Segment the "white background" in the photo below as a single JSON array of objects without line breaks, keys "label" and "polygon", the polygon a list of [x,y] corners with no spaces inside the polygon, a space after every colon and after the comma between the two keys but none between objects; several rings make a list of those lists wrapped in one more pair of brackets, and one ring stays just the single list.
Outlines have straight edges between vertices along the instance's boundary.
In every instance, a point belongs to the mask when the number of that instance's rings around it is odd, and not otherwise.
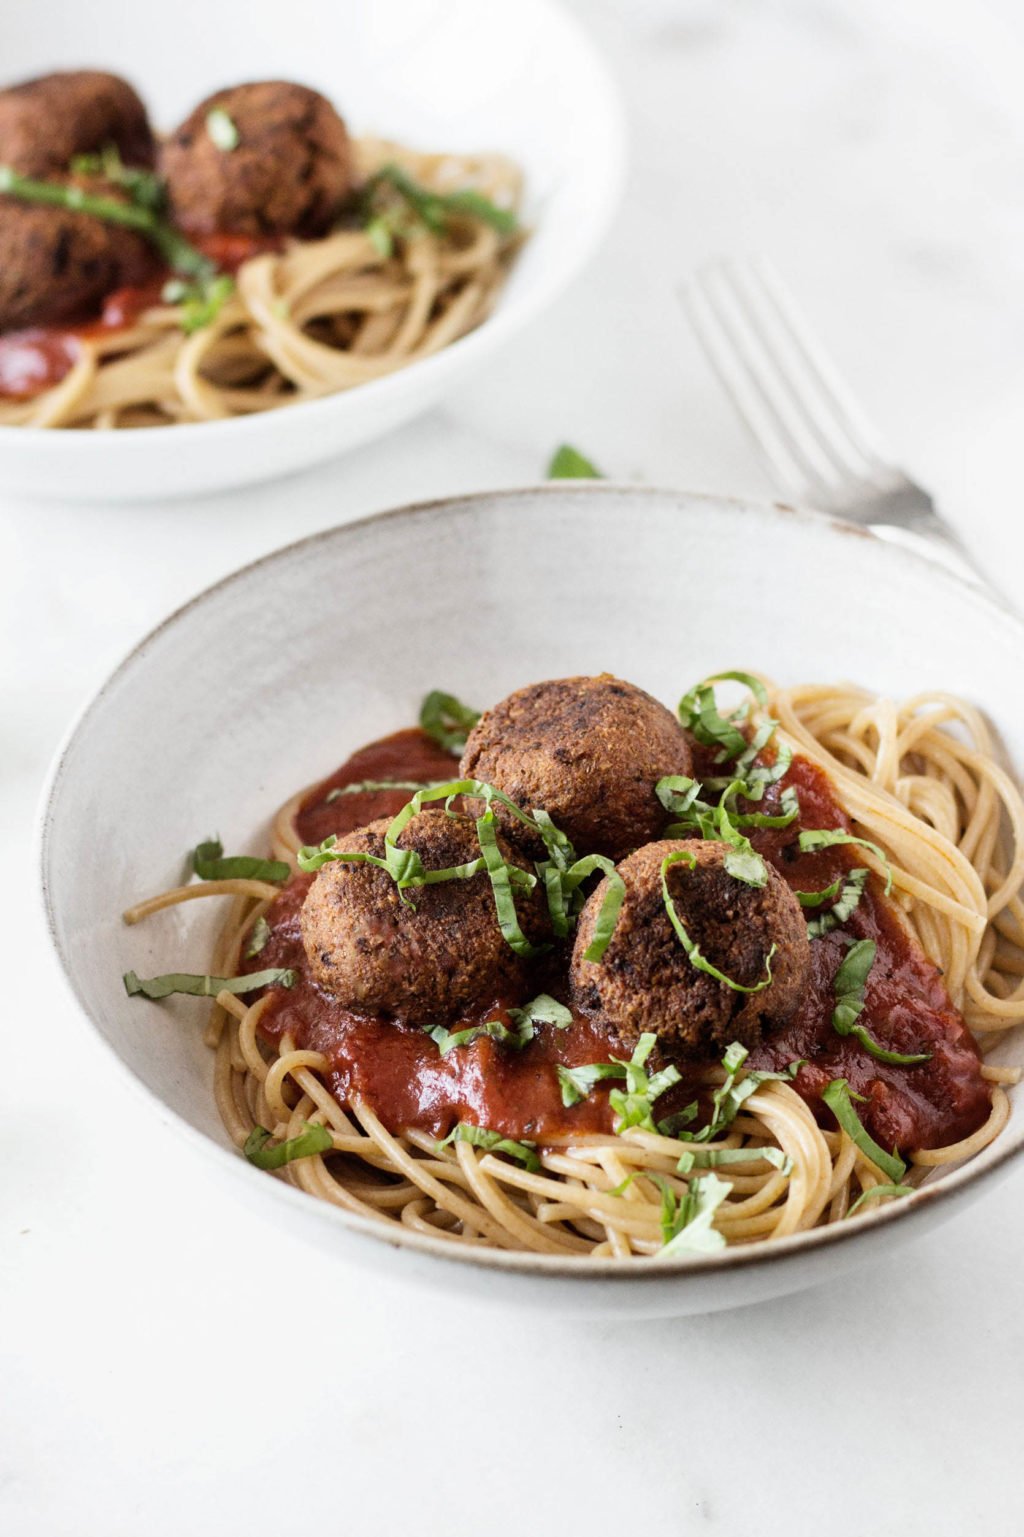
[{"label": "white background", "polygon": [[[117,1078],[60,987],[34,911],[31,823],[45,767],[71,715],[139,635],[200,586],[293,537],[402,500],[537,479],[555,442],[573,440],[616,476],[758,495],[771,489],[677,312],[672,287],[697,261],[717,253],[770,252],[867,404],[1004,586],[1020,569],[1024,327],[1024,54],[1013,0],[859,0],[578,0],[622,80],[634,139],[629,195],[608,245],[572,294],[505,353],[492,375],[391,440],[303,477],[203,503],[109,509],[9,503],[0,510],[1,694],[5,1071],[0,1079],[0,1527],[23,1536],[296,1532],[612,1531],[954,1534],[1015,1527],[1023,1381],[1024,1171],[1017,1172],[950,1225],[865,1274],[791,1299],[701,1320],[606,1326],[473,1307],[327,1262],[204,1186],[204,1166]],[[856,596],[843,617],[856,644]]]}]

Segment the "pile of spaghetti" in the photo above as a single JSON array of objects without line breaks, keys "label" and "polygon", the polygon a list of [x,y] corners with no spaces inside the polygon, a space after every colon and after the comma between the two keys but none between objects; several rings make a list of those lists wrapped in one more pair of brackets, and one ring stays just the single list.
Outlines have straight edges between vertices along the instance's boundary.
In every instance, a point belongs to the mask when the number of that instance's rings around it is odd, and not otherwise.
[{"label": "pile of spaghetti", "polygon": [[[206,1039],[216,1055],[215,1092],[223,1121],[236,1145],[301,1189],[347,1210],[457,1243],[572,1257],[670,1256],[777,1238],[862,1215],[910,1193],[933,1168],[969,1158],[997,1137],[1010,1112],[1003,1085],[1017,1081],[1017,1071],[984,1061],[980,1072],[991,1088],[991,1111],[983,1125],[964,1140],[899,1156],[880,1147],[865,1132],[849,1093],[825,1094],[836,1125],[824,1128],[793,1085],[793,1071],[750,1072],[740,1048],[700,1074],[702,1104],[710,1107],[705,1127],[681,1131],[652,1119],[623,1116],[616,1131],[533,1146],[475,1128],[459,1128],[442,1142],[418,1129],[394,1134],[358,1095],[341,1105],[325,1084],[327,1060],[285,1035],[275,1048],[260,1033],[272,990],[250,1005],[230,990],[216,996]],[[789,748],[824,769],[858,839],[870,842],[872,869],[888,864],[894,898],[925,955],[939,967],[948,993],[987,1056],[1006,1032],[1024,1022],[1024,804],[977,709],[939,692],[896,703],[850,686],[768,687],[766,712],[751,701],[741,717],[752,735],[772,716],[777,750]],[[133,922],[167,905],[207,893],[228,895],[232,907],[209,967],[215,977],[233,977],[279,892],[278,885],[227,877],[167,893],[125,914]],[[640,1049],[613,1069],[626,1095],[649,1107],[660,1091]],[[277,819],[273,855],[294,870],[302,839],[295,822],[306,791],[283,808]]]},{"label": "pile of spaghetti", "polygon": [[[63,378],[29,399],[0,399],[0,424],[40,427],[110,428],[155,426],[225,419],[319,398],[379,378],[438,351],[477,327],[490,314],[523,235],[517,216],[522,184],[519,169],[505,157],[423,154],[380,140],[362,139],[351,145],[363,191],[360,210],[321,239],[283,238],[218,275],[207,273],[199,286],[172,278],[147,293],[129,294],[128,319],[118,294],[101,323],[53,333],[73,358]],[[33,332],[8,341],[24,354],[47,342],[46,334]]]}]

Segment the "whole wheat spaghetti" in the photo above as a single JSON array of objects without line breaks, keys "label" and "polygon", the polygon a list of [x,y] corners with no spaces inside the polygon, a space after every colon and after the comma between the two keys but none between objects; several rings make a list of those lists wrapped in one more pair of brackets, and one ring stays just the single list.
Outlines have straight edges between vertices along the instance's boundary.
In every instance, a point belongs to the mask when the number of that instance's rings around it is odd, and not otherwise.
[{"label": "whole wheat spaghetti", "polygon": [[[894,1198],[891,1179],[844,1129],[824,1129],[785,1076],[760,1082],[721,1133],[703,1144],[689,1169],[684,1156],[697,1144],[643,1129],[542,1143],[530,1167],[465,1141],[441,1145],[423,1130],[390,1133],[372,1106],[355,1096],[341,1105],[325,1084],[326,1060],[285,1035],[275,1050],[259,1030],[269,995],[252,1004],[223,992],[213,1006],[206,1038],[214,1054],[214,1088],[223,1123],[239,1148],[260,1125],[279,1139],[295,1139],[310,1125],[328,1128],[331,1149],[290,1162],[278,1176],[346,1210],[459,1244],[556,1255],[572,1259],[654,1257],[664,1250],[667,1214],[679,1209],[706,1170],[718,1168],[724,1181],[703,1220],[732,1245],[749,1244],[847,1220],[856,1202],[859,1216]],[[941,968],[951,1001],[962,1013],[986,1055],[1024,1019],[1024,803],[983,718],[969,703],[938,692],[896,703],[851,685],[769,687],[769,709],[779,723],[778,739],[826,771],[857,835],[879,846],[890,862],[893,894],[924,953]],[[131,923],[168,904],[205,895],[227,896],[229,913],[208,968],[226,977],[239,971],[246,939],[279,894],[277,886],[250,880],[222,880],[178,889],[126,913]],[[970,1158],[998,1136],[1010,1114],[1004,1085],[1018,1081],[1017,1071],[988,1062],[981,1070],[991,1086],[991,1112],[982,1127],[960,1143],[907,1153],[909,1168],[897,1189],[916,1186],[933,1168]],[[283,807],[276,820],[272,854],[294,868],[301,839],[295,819],[306,791]],[[711,1066],[700,1074],[705,1093],[722,1088],[727,1071]]]}]

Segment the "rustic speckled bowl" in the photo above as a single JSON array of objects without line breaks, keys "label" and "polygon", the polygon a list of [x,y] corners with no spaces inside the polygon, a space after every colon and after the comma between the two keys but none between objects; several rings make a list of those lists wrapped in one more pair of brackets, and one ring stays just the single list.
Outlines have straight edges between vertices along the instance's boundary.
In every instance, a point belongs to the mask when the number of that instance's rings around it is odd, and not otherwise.
[{"label": "rustic speckled bowl", "polygon": [[[351,1216],[250,1168],[227,1142],[211,1091],[212,1058],[201,1042],[191,999],[159,1005],[125,997],[120,974],[172,971],[208,952],[217,904],[188,904],[130,931],[119,920],[123,907],[182,877],[184,851],[214,825],[232,850],[262,850],[272,810],[298,786],[330,771],[354,746],[413,721],[422,693],[437,685],[484,704],[537,677],[612,670],[672,703],[690,681],[724,667],[756,668],[783,680],[847,680],[899,694],[937,687],[966,694],[997,721],[1014,762],[1024,762],[1024,729],[1017,710],[1024,627],[956,576],[856,529],[792,510],[656,490],[578,483],[453,499],[378,515],[307,539],[240,571],[177,612],[136,648],[89,705],[58,757],[44,802],[41,860],[47,918],[61,966],[84,1013],[161,1115],[204,1151],[211,1177],[222,1175],[225,1199],[247,1197],[273,1221],[304,1232],[324,1256],[342,1255],[422,1280],[507,1301],[604,1314],[673,1315],[745,1304],[837,1277],[944,1219],[1004,1170],[1024,1144],[1024,1117],[972,1162],[933,1180],[913,1196],[852,1223],[704,1258],[624,1264],[472,1251]],[[1024,1034],[1001,1045],[997,1060],[1024,1064]]]}]

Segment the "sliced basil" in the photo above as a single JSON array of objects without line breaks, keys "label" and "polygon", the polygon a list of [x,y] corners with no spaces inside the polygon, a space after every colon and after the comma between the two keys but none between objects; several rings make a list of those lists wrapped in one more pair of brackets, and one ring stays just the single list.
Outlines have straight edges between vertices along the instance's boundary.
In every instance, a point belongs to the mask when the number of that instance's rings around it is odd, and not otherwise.
[{"label": "sliced basil", "polygon": [[237,126],[227,111],[221,107],[214,107],[206,114],[205,125],[209,138],[221,152],[231,152],[239,146],[240,138]]},{"label": "sliced basil", "polygon": [[362,195],[364,214],[369,222],[380,216],[376,195],[381,187],[389,187],[403,199],[412,215],[434,233],[442,233],[447,229],[451,214],[466,214],[494,228],[499,234],[510,236],[518,230],[518,220],[514,211],[501,207],[473,188],[462,189],[449,193],[438,193],[420,184],[396,163],[389,163],[373,174],[365,185]]},{"label": "sliced basil", "polygon": [[70,168],[73,176],[98,177],[121,188],[135,205],[159,213],[166,205],[166,189],[162,178],[155,172],[124,164],[116,145],[108,144],[98,152],[76,155],[71,159]]},{"label": "sliced basil", "polygon": [[697,944],[693,941],[677,911],[668,887],[667,872],[674,865],[684,863],[691,871],[696,865],[696,857],[691,850],[678,849],[669,853],[661,863],[661,882],[664,905],[676,934],[690,962],[694,967],[722,983],[734,991],[746,994],[757,993],[770,986],[772,980],[771,963],[778,946],[773,942],[765,961],[766,977],[756,984],[748,985],[742,984],[727,976],[704,957]]},{"label": "sliced basil", "polygon": [[848,845],[863,847],[871,851],[885,867],[886,873],[885,894],[889,894],[892,887],[892,874],[890,862],[883,850],[874,842],[847,833],[839,829],[813,829],[801,831],[799,835],[799,847],[802,852],[815,852],[831,846]]},{"label": "sliced basil", "polygon": [[678,715],[681,723],[702,745],[719,749],[719,761],[727,761],[743,754],[748,748],[747,738],[737,727],[750,713],[745,705],[725,718],[718,711],[713,686],[716,682],[737,681],[750,690],[761,707],[767,709],[767,693],[760,680],[747,673],[739,671],[728,671],[711,676],[695,686],[679,700]]},{"label": "sliced basil", "polygon": [[275,883],[285,882],[291,873],[291,868],[286,862],[249,856],[235,856],[223,857],[223,848],[219,839],[211,839],[199,844],[192,853],[191,860],[194,873],[202,880],[252,879]]},{"label": "sliced basil", "polygon": [[600,962],[613,935],[626,894],[625,882],[610,859],[599,855],[589,855],[574,863],[561,877],[562,892],[576,893],[581,883],[599,869],[606,878],[608,885],[595,924],[593,938],[582,956],[587,961]]},{"label": "sliced basil", "polygon": [[913,1194],[915,1187],[904,1184],[878,1184],[868,1189],[864,1190],[849,1208],[846,1215],[850,1217],[861,1207],[871,1200],[886,1198],[897,1198]]},{"label": "sliced basil", "polygon": [[754,1162],[760,1160],[766,1161],[787,1176],[792,1172],[792,1160],[780,1148],[769,1146],[760,1148],[739,1147],[735,1148],[694,1147],[683,1152],[678,1160],[677,1169],[680,1174],[687,1174],[694,1168],[709,1168]]},{"label": "sliced basil", "polygon": [[557,1071],[564,1105],[568,1107],[587,1097],[598,1081],[610,1078],[625,1080],[625,1090],[614,1089],[608,1100],[617,1117],[615,1132],[620,1133],[632,1127],[656,1131],[652,1110],[655,1100],[681,1079],[679,1070],[672,1064],[654,1074],[647,1074],[645,1064],[656,1043],[656,1035],[646,1031],[640,1037],[629,1061],[613,1058],[610,1062],[590,1064],[569,1068],[559,1065]]},{"label": "sliced basil", "polygon": [[459,1121],[446,1138],[437,1142],[436,1147],[440,1150],[452,1143],[462,1141],[489,1151],[502,1153],[523,1165],[526,1169],[535,1172],[541,1168],[540,1161],[535,1151],[536,1143],[506,1139],[498,1132]]},{"label": "sliced basil", "polygon": [[732,1190],[732,1185],[711,1173],[690,1181],[686,1194],[679,1199],[667,1182],[660,1182],[662,1191],[662,1206],[661,1219],[663,1244],[658,1257],[672,1257],[687,1253],[708,1253],[720,1250],[726,1246],[726,1239],[712,1224],[714,1214]]},{"label": "sliced basil", "polygon": [[707,1143],[719,1136],[733,1124],[743,1104],[763,1083],[773,1081],[793,1081],[805,1059],[794,1060],[783,1072],[760,1070],[747,1072],[742,1078],[738,1076],[749,1054],[739,1042],[733,1042],[724,1053],[721,1065],[726,1075],[725,1080],[715,1091],[712,1097],[712,1112],[710,1121],[696,1132],[683,1128],[670,1127],[664,1123],[660,1129],[667,1135],[676,1135],[680,1141],[691,1143]]},{"label": "sliced basil", "polygon": [[159,1000],[175,994],[212,997],[223,991],[237,995],[253,991],[266,986],[292,987],[296,979],[296,971],[286,968],[276,968],[229,978],[192,974],[168,974],[141,980],[134,971],[129,971],[123,979],[128,996],[141,995],[153,1000]]},{"label": "sliced basil", "polygon": [[257,920],[250,933],[249,940],[244,953],[246,959],[250,959],[261,953],[271,937],[271,929],[265,916],[261,915]]},{"label": "sliced basil", "polygon": [[367,780],[336,787],[329,792],[325,799],[325,803],[331,803],[348,795],[398,790],[414,792],[435,787],[440,781],[374,780]]},{"label": "sliced basil", "polygon": [[602,474],[591,461],[570,445],[562,444],[553,455],[547,468],[547,479],[567,478],[576,479],[603,478]]},{"label": "sliced basil", "polygon": [[458,1047],[467,1046],[482,1036],[490,1037],[515,1049],[522,1049],[535,1037],[537,1023],[550,1023],[561,1029],[567,1028],[572,1022],[573,1016],[569,1009],[546,994],[541,994],[522,1007],[511,1008],[507,1012],[512,1022],[511,1028],[500,1020],[492,1020],[455,1032],[450,1032],[442,1027],[431,1028],[426,1031],[437,1044],[442,1058]]},{"label": "sliced basil", "polygon": [[[870,872],[864,866],[851,869],[839,893],[838,899],[830,910],[809,922],[807,926],[809,939],[820,937],[838,927],[848,919],[859,904]],[[796,893],[803,906],[817,906],[818,902],[807,902],[806,897],[816,896],[823,900],[827,895],[834,895],[841,882],[838,878],[824,893]]]},{"label": "sliced basil", "polygon": [[333,1147],[333,1136],[327,1127],[319,1124],[304,1123],[306,1129],[299,1135],[273,1146],[268,1146],[272,1133],[262,1126],[255,1126],[243,1146],[244,1156],[257,1167],[266,1170],[278,1169],[293,1161],[328,1151]]},{"label": "sliced basil", "polygon": [[857,1021],[865,1006],[865,986],[876,956],[876,942],[868,939],[863,939],[852,944],[836,973],[834,984],[836,1003],[832,1017],[833,1028],[842,1036],[853,1036],[876,1060],[897,1065],[910,1065],[930,1060],[931,1052],[909,1054],[901,1053],[885,1048]]},{"label": "sliced basil", "polygon": [[453,695],[434,689],[425,696],[420,711],[420,727],[441,747],[457,756],[464,749],[467,736],[480,718],[481,713],[465,705]]},{"label": "sliced basil", "polygon": [[852,1103],[853,1097],[862,1100],[863,1096],[853,1094],[846,1079],[839,1078],[830,1082],[822,1094],[823,1101],[833,1112],[839,1125],[866,1157],[895,1183],[900,1181],[907,1167],[896,1151],[888,1153],[873,1140],[861,1122]]}]

